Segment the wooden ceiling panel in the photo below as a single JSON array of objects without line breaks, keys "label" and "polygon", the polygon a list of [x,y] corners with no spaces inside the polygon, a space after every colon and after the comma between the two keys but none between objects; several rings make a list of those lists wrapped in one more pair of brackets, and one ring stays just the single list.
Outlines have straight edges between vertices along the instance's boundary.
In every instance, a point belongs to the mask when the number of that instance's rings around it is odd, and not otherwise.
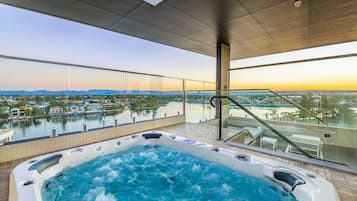
[{"label": "wooden ceiling panel", "polygon": [[325,35],[315,38],[310,38],[309,41],[309,47],[313,47],[325,45],[334,44],[342,42],[346,37],[347,34],[345,33],[338,33],[340,34],[335,34]]},{"label": "wooden ceiling panel", "polygon": [[159,29],[176,34],[182,36],[186,36],[190,34],[209,28],[202,23],[188,16],[174,8],[165,3],[162,3],[154,7],[148,4],[143,4],[132,12],[127,18],[133,20],[140,22],[153,27],[154,28]]},{"label": "wooden ceiling panel", "polygon": [[[302,43],[301,44],[300,48],[307,44],[303,42],[305,42],[308,41],[309,37],[309,31],[307,27],[302,27],[304,28],[297,28],[285,31],[284,32],[278,31],[270,33],[270,36],[284,49],[289,48],[290,44]],[[296,49],[296,45],[294,45],[294,49]]]},{"label": "wooden ceiling panel", "polygon": [[246,9],[251,13],[252,13],[268,8],[272,7],[285,2],[289,0],[255,0],[240,0]]},{"label": "wooden ceiling panel", "polygon": [[176,35],[169,32],[154,28],[152,26],[132,20],[125,18],[111,27],[111,30],[125,34],[134,36],[136,37],[167,44],[170,41],[174,40],[179,38],[180,37]]},{"label": "wooden ceiling panel", "polygon": [[300,8],[294,7],[294,0],[291,0],[286,2],[270,8],[257,12],[252,14],[259,23],[269,32],[274,32],[279,31],[283,32],[292,29],[307,26],[309,25],[309,12],[308,1],[304,1],[304,2]]},{"label": "wooden ceiling panel", "polygon": [[156,6],[151,5],[140,0],[5,0],[0,0],[2,3],[95,26],[117,32],[211,56],[215,56],[216,52],[215,48],[218,40],[231,44],[231,59],[245,58],[286,51],[357,40],[357,0],[304,0],[300,9],[294,6],[294,0],[166,0]]},{"label": "wooden ceiling panel", "polygon": [[261,25],[257,23],[255,19],[250,15],[246,15],[246,16],[241,17],[230,22],[225,26],[228,27],[230,38],[234,40],[241,41],[242,41],[253,38],[264,36],[267,34],[266,32]]},{"label": "wooden ceiling panel", "polygon": [[347,33],[345,39],[343,40],[348,41],[357,41],[357,30],[353,31],[351,31]]},{"label": "wooden ceiling panel", "polygon": [[252,57],[255,53],[255,51],[250,49],[246,47],[243,44],[235,42],[231,44],[231,57],[234,58],[243,58]]},{"label": "wooden ceiling panel", "polygon": [[350,16],[346,16],[346,17],[334,19],[332,20],[328,20],[313,24],[309,26],[309,39],[312,40],[317,40],[320,38],[332,37],[335,35],[340,35],[347,34],[352,28],[354,24],[357,19],[357,17]]},{"label": "wooden ceiling panel", "polygon": [[192,17],[200,21],[210,27],[220,27],[225,23],[232,20],[247,14],[247,12],[240,2],[236,0],[167,0],[166,3],[174,7]]},{"label": "wooden ceiling panel", "polygon": [[103,28],[109,27],[110,26],[122,18],[122,16],[104,10],[78,1],[72,0],[59,1],[39,0],[34,1],[22,0],[2,0],[0,1],[11,5],[18,6],[39,12],[63,18],[80,22]]},{"label": "wooden ceiling panel", "polygon": [[268,36],[266,35],[264,36],[258,37],[245,40],[239,42],[241,43],[246,47],[250,49],[257,50],[266,49],[270,47],[274,47],[279,45],[272,39]]},{"label": "wooden ceiling panel", "polygon": [[313,24],[326,21],[327,20],[334,20],[340,18],[345,18],[352,15],[356,15],[357,13],[357,1],[355,0],[311,0],[310,5],[310,24]]},{"label": "wooden ceiling panel", "polygon": [[169,44],[182,49],[186,49],[191,51],[200,53],[207,52],[207,55],[211,56],[215,56],[216,52],[216,45],[212,46],[208,46],[205,44],[200,43],[186,38],[178,38],[178,39],[171,41]]},{"label": "wooden ceiling panel", "polygon": [[136,8],[140,5],[144,3],[143,2],[142,0],[77,0],[77,1],[89,4],[90,5],[109,11],[122,16],[126,16]]},{"label": "wooden ceiling panel", "polygon": [[210,28],[208,29],[194,33],[186,37],[188,39],[199,42],[204,44],[211,45],[217,43],[218,35],[216,30]]}]

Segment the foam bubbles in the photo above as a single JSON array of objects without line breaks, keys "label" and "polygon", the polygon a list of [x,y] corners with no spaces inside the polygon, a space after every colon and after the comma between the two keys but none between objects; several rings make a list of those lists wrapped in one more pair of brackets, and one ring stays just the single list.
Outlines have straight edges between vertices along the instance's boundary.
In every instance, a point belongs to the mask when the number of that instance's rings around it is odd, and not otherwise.
[{"label": "foam bubbles", "polygon": [[219,179],[219,175],[216,173],[212,173],[210,174],[206,177],[208,181],[209,180],[214,180],[215,181]]},{"label": "foam bubbles", "polygon": [[198,192],[201,193],[202,192],[201,187],[202,186],[197,185],[193,185],[192,188],[193,190]]},{"label": "foam bubbles", "polygon": [[201,166],[199,165],[194,164],[192,168],[193,173],[194,172],[197,172],[201,170]]},{"label": "foam bubbles", "polygon": [[83,197],[83,200],[88,201],[94,201],[92,200],[99,201],[117,201],[117,200],[114,195],[110,193],[106,193],[104,187],[97,187],[93,189],[90,189],[88,193]]},{"label": "foam bubbles", "polygon": [[122,163],[124,161],[122,159],[118,158],[114,159],[112,159],[111,162],[112,165],[118,165]]},{"label": "foam bubbles", "polygon": [[99,168],[98,167],[98,171],[103,172],[112,170],[111,169],[111,168],[109,164],[105,164],[107,165],[104,165]]},{"label": "foam bubbles", "polygon": [[107,175],[108,181],[111,182],[112,182],[119,176],[117,172],[112,170],[113,171],[110,171]]},{"label": "foam bubbles", "polygon": [[222,188],[225,193],[228,193],[232,191],[233,189],[231,186],[225,183],[223,185],[222,183]]},{"label": "foam bubbles", "polygon": [[158,160],[158,155],[156,153],[152,152],[142,152],[138,155],[140,155],[140,157],[149,158],[147,159],[154,160]]},{"label": "foam bubbles", "polygon": [[277,201],[297,201],[289,194],[287,194],[276,188],[275,190],[271,188],[272,184],[247,175],[241,174],[221,165],[195,157],[191,155],[172,149],[163,146],[157,149],[148,149],[143,146],[139,146],[122,152],[99,157],[75,167],[68,168],[58,175],[46,180],[42,188],[42,195],[43,201],[61,200],[104,201],[131,200],[202,200],[220,201],[223,200],[227,201],[232,200],[269,200],[272,198]]},{"label": "foam bubbles", "polygon": [[104,181],[103,177],[96,177],[91,181],[94,183],[102,183]]},{"label": "foam bubbles", "polygon": [[96,195],[95,201],[117,201],[117,200],[114,195],[110,194],[111,193],[105,194],[105,191],[100,192],[97,196]]}]

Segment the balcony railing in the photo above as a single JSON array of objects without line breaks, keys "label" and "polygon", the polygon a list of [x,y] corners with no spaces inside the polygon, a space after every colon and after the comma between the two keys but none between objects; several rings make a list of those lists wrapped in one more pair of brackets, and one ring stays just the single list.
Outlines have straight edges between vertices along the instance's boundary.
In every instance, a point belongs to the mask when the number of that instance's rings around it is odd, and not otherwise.
[{"label": "balcony railing", "polygon": [[[310,157],[323,161],[328,161],[348,166],[357,170],[357,158],[355,153],[357,153],[357,142],[356,115],[352,112],[357,102],[357,93],[353,92],[318,92],[300,91],[279,92],[280,97],[266,90],[233,90],[225,93],[233,100],[245,108],[243,109],[235,104],[230,104],[228,111],[225,111],[228,117],[222,127],[230,132],[230,135],[226,135],[224,139],[231,145],[238,145],[245,148],[251,147],[252,149],[282,156],[290,156],[299,158],[307,155]],[[322,115],[324,109],[334,112],[334,115]],[[291,101],[299,105],[297,108]],[[320,99],[322,103],[315,101]],[[328,123],[322,123],[321,120]],[[285,99],[292,99],[288,101]]]},{"label": "balcony railing", "polygon": [[13,141],[32,139],[42,137],[89,131],[94,129],[105,128],[119,125],[164,118],[180,115],[184,115],[187,106],[188,121],[197,122],[212,118],[215,114],[201,117],[201,109],[206,110],[206,108],[196,103],[201,100],[202,91],[213,89],[216,84],[209,82],[190,80],[158,75],[106,69],[93,67],[36,60],[1,56],[0,61],[1,66],[0,83],[0,129],[9,129],[14,131]]},{"label": "balcony railing", "polygon": [[[140,73],[112,70],[76,65],[8,57],[1,56],[0,61],[1,66],[0,83],[0,129],[9,129],[14,131],[13,141],[81,132],[120,125],[171,117],[178,115],[185,115],[187,122],[202,123],[217,126],[216,121],[209,121],[216,118],[216,109],[210,106],[209,99],[216,94],[215,83]],[[357,168],[356,158],[357,142],[357,92],[305,91],[288,91],[272,92],[268,90],[230,90],[227,94],[262,120],[285,136],[283,137],[275,135],[268,129],[254,119],[245,111],[233,104],[228,108],[227,129],[234,130],[233,134],[242,134],[229,139],[233,143],[241,143],[258,149],[301,156],[301,152],[283,139],[285,137],[294,141],[311,155],[316,158],[341,163]],[[250,127],[262,129],[261,134],[250,143],[246,128]],[[248,136],[247,141],[241,136]]]}]

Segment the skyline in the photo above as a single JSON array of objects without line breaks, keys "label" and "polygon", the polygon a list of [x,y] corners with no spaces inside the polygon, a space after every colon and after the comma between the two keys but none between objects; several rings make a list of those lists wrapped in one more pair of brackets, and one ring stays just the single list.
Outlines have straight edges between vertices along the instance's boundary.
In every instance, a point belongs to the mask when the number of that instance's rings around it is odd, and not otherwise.
[{"label": "skyline", "polygon": [[[0,4],[0,26],[4,28],[0,33],[0,55],[7,55],[11,56],[107,68],[155,74],[199,80],[213,81],[215,77],[215,58],[140,39],[74,22]],[[37,63],[33,65],[16,63],[8,64],[8,61],[0,60],[0,66],[3,78],[0,74],[0,89],[23,89],[28,90],[45,89],[52,90],[71,89],[75,90],[98,89],[161,89],[174,90],[180,88],[182,84],[177,80],[163,79],[141,76],[124,76],[119,73],[110,71],[100,71],[91,69],[84,71],[80,68],[67,67],[69,70],[64,70],[64,66]],[[357,58],[344,58],[335,63],[333,59],[316,62],[314,66],[309,62],[235,71],[231,71],[231,88],[235,89],[256,88],[269,88],[277,90],[357,90],[357,79],[352,75],[357,75]],[[346,43],[264,56],[231,61],[231,68],[264,63],[328,56],[339,54],[356,53],[357,41]],[[194,89],[215,89],[211,83],[205,84],[191,82],[188,87]],[[135,82],[139,77],[142,82]]]},{"label": "skyline", "polygon": [[0,25],[2,28],[0,34],[0,55],[3,55],[59,62],[116,69],[178,77],[200,80],[213,81],[215,68],[215,58],[153,42],[98,28],[75,22],[26,10],[5,5],[0,3]]}]

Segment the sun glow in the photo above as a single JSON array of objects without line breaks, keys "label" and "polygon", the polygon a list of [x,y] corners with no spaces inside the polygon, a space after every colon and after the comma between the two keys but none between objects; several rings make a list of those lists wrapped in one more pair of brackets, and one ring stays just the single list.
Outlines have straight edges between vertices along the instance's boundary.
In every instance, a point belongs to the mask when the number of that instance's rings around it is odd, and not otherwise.
[{"label": "sun glow", "polygon": [[234,70],[229,73],[231,74],[230,85],[231,89],[261,89],[265,88],[277,90],[357,90],[357,56],[355,57],[351,57],[323,60],[297,63],[280,65],[268,67],[254,68],[250,69]]}]

